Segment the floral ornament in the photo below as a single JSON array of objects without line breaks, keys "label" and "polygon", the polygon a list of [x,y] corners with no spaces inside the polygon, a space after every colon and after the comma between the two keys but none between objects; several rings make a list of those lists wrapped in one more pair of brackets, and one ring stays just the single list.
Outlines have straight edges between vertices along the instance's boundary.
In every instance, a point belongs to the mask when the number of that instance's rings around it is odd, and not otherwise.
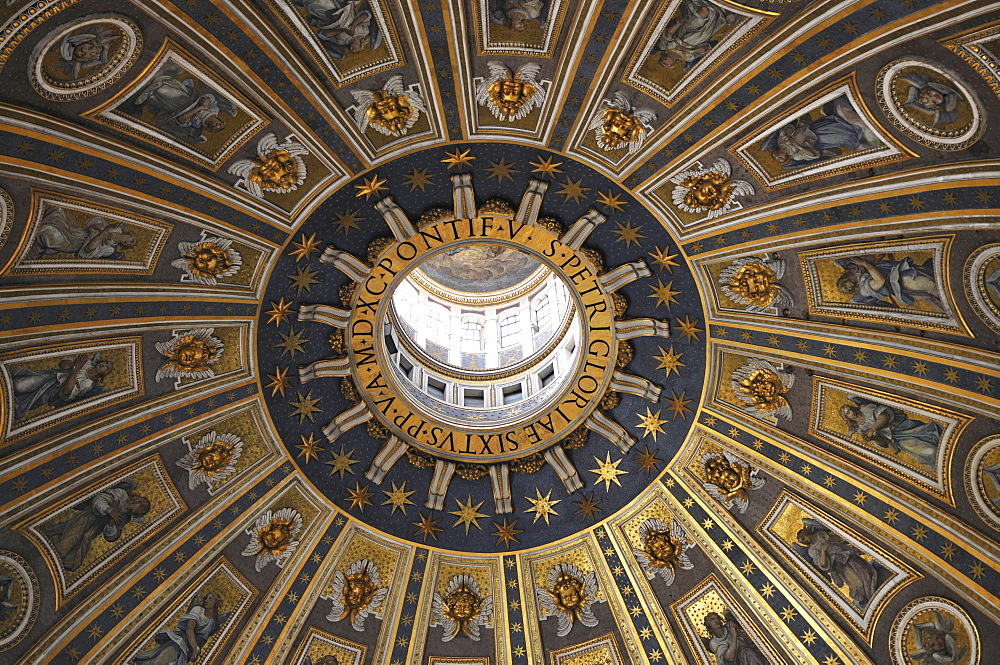
[{"label": "floral ornament", "polygon": [[965,654],[967,647],[957,645],[957,634],[954,630],[954,621],[935,610],[933,611],[934,621],[914,624],[914,640],[918,650],[908,655],[916,665],[936,665],[958,663]]},{"label": "floral ornament", "polygon": [[657,518],[651,518],[644,521],[639,530],[639,537],[643,545],[642,548],[635,548],[633,552],[642,569],[651,581],[659,574],[668,587],[674,582],[677,569],[689,570],[695,567],[684,550],[694,547],[693,543],[688,543],[685,534],[677,520],[671,520],[670,526]]},{"label": "floral ornament", "polygon": [[289,137],[283,143],[279,143],[274,133],[268,133],[257,143],[257,159],[240,159],[228,168],[228,172],[239,177],[236,186],[242,186],[254,197],[264,199],[264,192],[269,192],[282,194],[292,192],[305,181],[307,174],[306,165],[301,156],[310,154],[305,146]]},{"label": "floral ornament", "polygon": [[189,488],[194,489],[203,484],[207,484],[210,489],[226,480],[236,472],[235,464],[242,454],[242,440],[236,434],[226,433],[219,435],[213,430],[202,437],[195,446],[175,464],[189,472]]},{"label": "floral ornament", "polygon": [[595,602],[605,602],[597,597],[598,591],[597,577],[593,571],[584,574],[578,567],[570,563],[560,563],[552,568],[547,577],[547,588],[536,589],[536,598],[545,612],[545,618],[551,615],[557,616],[557,636],[562,637],[568,634],[577,621],[588,627],[598,626],[598,620],[590,606]]},{"label": "floral ornament", "polygon": [[636,108],[627,95],[622,92],[616,92],[614,101],[605,99],[597,113],[591,121],[590,128],[595,130],[597,143],[605,152],[628,147],[627,155],[636,152],[653,129],[651,123],[657,119],[656,113],[647,108]]},{"label": "floral ornament", "polygon": [[477,583],[473,578],[464,573],[451,578],[443,597],[435,592],[433,599],[432,608],[433,619],[431,626],[443,626],[442,642],[449,642],[460,632],[474,641],[480,641],[480,627],[490,627],[493,610],[492,597],[483,598]]},{"label": "floral ornament", "polygon": [[238,252],[231,248],[232,240],[215,237],[209,237],[199,242],[181,242],[177,245],[182,258],[174,260],[170,265],[184,271],[183,281],[190,280],[203,285],[216,286],[218,278],[231,277],[238,272],[242,264],[242,259]]},{"label": "floral ornament", "polygon": [[155,380],[159,381],[164,378],[180,378],[203,379],[213,378],[215,374],[210,365],[215,364],[222,356],[225,347],[222,341],[213,336],[214,328],[199,328],[182,333],[175,334],[173,338],[166,342],[156,342],[155,347],[167,360],[156,373]]},{"label": "floral ornament", "polygon": [[262,514],[245,533],[250,536],[250,541],[242,552],[242,556],[256,556],[255,569],[258,573],[273,560],[281,568],[300,543],[295,538],[302,529],[303,521],[299,512],[291,508],[282,508],[273,512],[269,510]]},{"label": "floral ornament", "polygon": [[791,373],[780,370],[767,360],[759,359],[749,359],[745,364],[733,371],[731,378],[731,384],[737,398],[745,404],[749,413],[759,417],[779,416],[787,420],[791,419],[792,413],[790,405],[784,396],[794,384],[794,377]]},{"label": "floral ornament", "polygon": [[672,177],[670,181],[676,185],[672,192],[672,200],[675,206],[684,212],[695,214],[707,213],[707,219],[722,216],[739,205],[735,197],[753,195],[755,190],[752,185],[744,180],[730,180],[731,168],[726,159],[718,158],[710,168],[704,168],[697,162],[696,167],[682,172]]},{"label": "floral ornament", "polygon": [[423,99],[411,85],[410,89],[404,88],[402,75],[398,75],[388,78],[381,90],[350,90],[358,105],[354,112],[356,126],[363,132],[370,126],[384,135],[403,136],[418,120],[420,111],[426,112],[426,107]]},{"label": "floral ornament", "polygon": [[758,470],[751,468],[729,452],[724,451],[719,453],[705,453],[701,459],[704,479],[703,486],[707,492],[727,509],[731,510],[735,506],[739,513],[744,513],[749,505],[748,491],[761,488],[767,480],[758,476]]},{"label": "floral ornament", "polygon": [[326,616],[329,621],[336,622],[346,619],[350,620],[353,630],[364,632],[364,623],[367,616],[374,613],[383,604],[388,592],[388,587],[380,587],[380,574],[375,563],[365,558],[353,563],[348,569],[346,575],[339,570],[335,573],[332,585],[333,592],[331,613]]},{"label": "floral ornament", "polygon": [[476,99],[479,104],[487,107],[497,119],[505,121],[520,120],[527,116],[536,106],[540,107],[545,101],[546,92],[537,80],[540,68],[536,63],[523,64],[516,72],[512,72],[504,63],[490,60],[487,64],[491,75],[476,87]]},{"label": "floral ornament", "polygon": [[718,282],[724,295],[738,305],[743,306],[748,312],[763,313],[775,308],[782,309],[794,307],[794,300],[790,292],[777,281],[784,276],[786,262],[782,259],[766,255],[762,257],[748,257],[736,259],[720,272]]}]

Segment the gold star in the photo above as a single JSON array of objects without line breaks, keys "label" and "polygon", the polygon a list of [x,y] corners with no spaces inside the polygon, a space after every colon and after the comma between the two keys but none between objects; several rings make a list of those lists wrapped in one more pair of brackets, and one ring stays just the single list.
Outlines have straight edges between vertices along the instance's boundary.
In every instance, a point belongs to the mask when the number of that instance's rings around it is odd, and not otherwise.
[{"label": "gold star", "polygon": [[511,541],[519,545],[520,542],[515,535],[523,532],[523,530],[516,529],[517,519],[510,524],[505,516],[503,525],[494,522],[494,524],[499,530],[490,534],[498,537],[498,546],[502,541],[509,550]]},{"label": "gold star", "polygon": [[867,500],[867,495],[859,491],[854,494],[854,501],[860,505],[864,505]]},{"label": "gold star", "polygon": [[290,309],[293,303],[291,302],[286,302],[282,296],[277,303],[271,301],[272,309],[266,312],[270,317],[267,324],[274,323],[278,328],[283,323],[287,322],[288,317],[290,314]]},{"label": "gold star", "polygon": [[692,340],[697,341],[701,341],[698,333],[702,331],[697,325],[699,320],[691,321],[687,315],[685,315],[684,319],[676,319],[678,326],[679,324],[681,334],[689,344]]},{"label": "gold star", "polygon": [[754,564],[751,561],[747,560],[740,567],[742,571],[745,575],[749,575],[753,573],[756,569]]},{"label": "gold star", "polygon": [[272,389],[272,397],[280,392],[281,396],[285,397],[285,390],[289,387],[291,380],[287,375],[289,368],[282,369],[276,365],[276,373],[273,375],[268,375],[268,378],[272,380],[270,384],[267,387]]},{"label": "gold star", "polygon": [[811,645],[817,638],[817,634],[811,629],[808,629],[801,637],[802,642],[807,645]]},{"label": "gold star", "polygon": [[799,340],[795,343],[797,347],[800,352],[806,352],[808,348],[808,342],[804,340]]},{"label": "gold star", "polygon": [[692,400],[685,399],[686,390],[682,390],[681,396],[676,395],[675,391],[671,388],[672,398],[665,400],[667,401],[668,407],[672,414],[672,420],[676,420],[676,417],[681,416],[683,420],[686,420],[686,413],[691,411],[687,406]]},{"label": "gold star", "polygon": [[829,655],[823,662],[823,665],[839,665],[839,661],[837,657],[833,655]]},{"label": "gold star", "polygon": [[837,480],[833,477],[828,475],[824,480],[824,485],[828,487],[832,487],[836,485]]},{"label": "gold star", "polygon": [[291,280],[293,285],[296,289],[296,295],[300,297],[302,288],[311,293],[311,286],[320,282],[313,277],[319,272],[308,267],[296,266],[296,274],[286,276]]},{"label": "gold star", "polygon": [[981,562],[977,562],[974,566],[971,567],[969,573],[973,578],[977,580],[984,576],[985,572],[985,568]]},{"label": "gold star", "polygon": [[923,525],[917,525],[914,529],[912,534],[915,539],[921,541],[927,537],[927,528]]},{"label": "gold star", "polygon": [[775,587],[771,583],[767,583],[759,590],[764,597],[769,598],[775,593]]},{"label": "gold star", "polygon": [[439,161],[448,165],[449,170],[454,167],[471,166],[471,162],[477,157],[471,155],[471,148],[461,151],[460,148],[456,148],[454,153],[446,153],[447,157]]},{"label": "gold star", "polygon": [[726,539],[721,545],[724,551],[731,551],[735,547],[735,543],[730,539]]},{"label": "gold star", "polygon": [[702,522],[703,529],[710,530],[714,527],[714,521],[710,518],[706,519]]},{"label": "gold star", "polygon": [[572,503],[580,508],[574,513],[583,515],[585,518],[596,519],[596,513],[604,510],[598,507],[602,500],[599,499],[595,500],[593,491],[589,496],[582,495],[581,501]]},{"label": "gold star", "polygon": [[627,471],[619,470],[618,465],[622,462],[622,458],[611,463],[610,456],[610,450],[606,454],[606,460],[602,462],[598,457],[594,457],[600,468],[589,470],[598,476],[594,484],[605,483],[606,492],[609,492],[611,483],[621,486],[618,476],[627,474]]},{"label": "gold star", "polygon": [[991,378],[983,376],[978,376],[975,381],[977,389],[983,392],[991,392],[992,388],[991,382]]},{"label": "gold star", "polygon": [[954,555],[956,550],[954,544],[948,543],[942,547],[941,554],[944,558],[950,560]]},{"label": "gold star", "polygon": [[477,510],[484,504],[483,500],[473,507],[472,502],[471,495],[467,496],[467,504],[463,505],[458,499],[455,499],[460,510],[450,512],[451,515],[455,515],[458,519],[453,525],[453,527],[463,524],[465,525],[465,532],[467,536],[470,525],[476,526],[476,528],[481,530],[478,519],[488,517]]},{"label": "gold star", "polygon": [[890,509],[885,513],[884,518],[888,523],[895,524],[899,519],[898,512],[894,509]]},{"label": "gold star", "polygon": [[300,419],[300,426],[307,417],[312,422],[314,422],[313,414],[323,410],[315,406],[322,398],[313,399],[311,389],[306,396],[302,396],[301,392],[297,392],[298,397],[298,401],[289,403],[293,408],[292,417],[298,415]]},{"label": "gold star", "polygon": [[650,477],[652,471],[658,470],[658,464],[663,461],[654,456],[657,451],[649,452],[648,443],[645,447],[644,451],[639,453],[639,458],[638,462],[640,470],[645,471],[647,477]]},{"label": "gold star", "polygon": [[377,195],[383,190],[387,189],[385,186],[387,180],[383,178],[379,178],[378,174],[373,174],[371,178],[365,178],[363,185],[355,185],[355,188],[359,190],[356,194],[356,197],[364,196],[366,201],[373,195]]},{"label": "gold star", "polygon": [[544,518],[546,525],[549,525],[549,515],[559,515],[559,513],[553,509],[553,506],[561,502],[561,500],[551,500],[551,488],[544,497],[540,494],[540,490],[536,487],[536,498],[524,497],[534,506],[524,512],[535,512],[533,523],[537,522],[539,518]]},{"label": "gold star", "polygon": [[654,247],[654,251],[648,253],[652,258],[654,263],[658,265],[662,269],[666,269],[672,273],[672,268],[680,264],[673,260],[677,257],[677,254],[667,254],[668,248],[664,248],[663,250]]},{"label": "gold star", "polygon": [[667,285],[663,285],[661,280],[658,279],[657,286],[649,285],[653,293],[647,297],[657,300],[655,306],[665,305],[670,310],[671,304],[679,304],[675,296],[681,292],[672,290],[672,280]]},{"label": "gold star", "polygon": [[927,364],[924,362],[915,362],[913,365],[913,372],[918,375],[922,376],[926,375],[927,371]]},{"label": "gold star", "polygon": [[343,443],[338,454],[331,451],[332,461],[325,463],[331,467],[330,475],[340,473],[340,479],[343,480],[345,472],[353,475],[352,465],[358,461],[353,459],[353,449],[345,453]]},{"label": "gold star", "polygon": [[783,463],[787,463],[790,461],[790,457],[787,452],[782,452],[779,456],[779,460]]},{"label": "gold star", "polygon": [[794,609],[787,605],[781,612],[782,617],[787,623],[795,619],[797,615],[797,613]]},{"label": "gold star", "polygon": [[556,193],[564,195],[564,203],[571,199],[573,199],[575,203],[578,203],[581,197],[586,199],[585,192],[590,190],[589,188],[581,186],[582,178],[575,181],[568,177],[567,178],[567,182],[563,185],[561,190]]},{"label": "gold star", "polygon": [[302,441],[301,445],[295,446],[301,451],[297,457],[305,457],[306,465],[313,458],[319,459],[318,453],[323,450],[319,445],[319,441],[315,439],[313,434],[311,431],[308,439],[303,435],[299,434]]},{"label": "gold star", "polygon": [[309,341],[308,339],[303,339],[304,334],[304,330],[295,331],[291,326],[287,334],[278,332],[283,341],[275,345],[275,348],[282,348],[282,358],[287,352],[293,360],[297,352],[304,352],[303,345]]},{"label": "gold star", "polygon": [[392,505],[391,514],[394,514],[398,508],[405,516],[405,505],[416,505],[407,498],[416,491],[405,491],[406,482],[405,480],[399,488],[393,481],[392,486],[392,492],[388,491],[382,490],[388,499],[382,503],[382,505]]},{"label": "gold star", "polygon": [[951,383],[956,383],[959,379],[959,375],[957,370],[951,369],[947,369],[945,372],[945,380]]},{"label": "gold star", "polygon": [[529,162],[530,165],[535,167],[531,173],[538,172],[544,175],[554,176],[557,172],[561,174],[562,170],[558,168],[563,162],[555,162],[553,157],[547,157],[543,159],[541,155],[537,156],[538,162]]},{"label": "gold star", "polygon": [[421,512],[419,515],[421,521],[412,523],[413,525],[418,527],[415,535],[421,535],[425,543],[429,535],[436,541],[437,539],[436,532],[444,530],[436,525],[440,522],[440,518],[434,519],[429,515],[424,516]]},{"label": "gold star", "polygon": [[513,174],[520,172],[513,168],[513,163],[506,163],[502,157],[498,162],[490,162],[490,167],[486,169],[490,174],[490,178],[496,178],[498,182],[502,182],[505,179],[509,179],[513,181]]},{"label": "gold star", "polygon": [[613,193],[610,188],[606,194],[599,191],[597,201],[598,204],[610,211],[618,212],[623,211],[627,202],[621,200],[621,196]]},{"label": "gold star", "polygon": [[354,489],[348,488],[349,496],[344,500],[350,503],[350,509],[357,508],[363,513],[365,505],[373,505],[370,499],[375,493],[370,492],[368,483],[363,489],[357,480]]},{"label": "gold star", "polygon": [[883,362],[884,366],[891,368],[895,368],[897,361],[894,355],[885,355]]},{"label": "gold star", "polygon": [[423,193],[427,184],[433,184],[432,176],[428,175],[426,169],[417,169],[414,167],[408,175],[407,173],[405,184],[409,185],[411,192],[418,187]]},{"label": "gold star", "polygon": [[343,232],[346,237],[350,230],[359,228],[357,222],[365,220],[365,218],[359,215],[360,210],[352,211],[346,208],[343,213],[337,214],[333,223],[336,229]]},{"label": "gold star", "polygon": [[639,240],[647,237],[641,234],[641,226],[633,227],[630,221],[624,224],[620,223],[616,223],[618,228],[613,231],[619,236],[616,242],[625,242],[627,248],[633,243],[640,244]]},{"label": "gold star", "polygon": [[856,350],[854,353],[854,358],[856,362],[860,363],[864,363],[866,360],[866,352],[863,350]]},{"label": "gold star", "polygon": [[316,239],[315,233],[308,237],[302,232],[300,241],[292,243],[295,248],[288,254],[296,257],[296,262],[304,258],[308,262],[311,258],[311,254],[319,249],[321,242]]},{"label": "gold star", "polygon": [[634,427],[645,430],[642,436],[643,439],[648,435],[652,435],[655,442],[658,433],[665,433],[661,426],[667,421],[659,419],[660,411],[659,409],[655,415],[651,413],[649,407],[646,407],[646,414],[637,413],[641,420],[640,424]]},{"label": "gold star", "polygon": [[826,344],[824,348],[824,354],[830,357],[835,357],[838,349],[831,344]]}]

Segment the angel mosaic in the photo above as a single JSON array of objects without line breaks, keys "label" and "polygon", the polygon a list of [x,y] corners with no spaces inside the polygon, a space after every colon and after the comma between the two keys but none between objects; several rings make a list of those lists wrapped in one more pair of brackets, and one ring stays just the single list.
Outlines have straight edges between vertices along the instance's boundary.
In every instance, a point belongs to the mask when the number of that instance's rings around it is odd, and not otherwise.
[{"label": "angel mosaic", "polygon": [[511,121],[524,119],[535,107],[541,107],[545,100],[546,94],[545,90],[537,79],[540,71],[539,65],[532,63],[525,63],[514,72],[502,62],[493,60],[487,63],[490,75],[476,87],[476,99],[479,104],[487,107],[498,120]]},{"label": "angel mosaic", "polygon": [[939,449],[944,431],[940,423],[930,420],[918,420],[901,409],[857,396],[848,397],[850,403],[840,407],[839,414],[846,426],[848,438],[856,435],[879,448],[897,454],[904,453],[929,471],[936,472],[938,465]]},{"label": "angel mosaic", "polygon": [[215,591],[210,591],[203,595],[195,595],[185,613],[178,619],[176,627],[162,630],[153,637],[157,646],[140,652],[131,659],[133,665],[176,665],[196,662],[201,652],[212,636],[219,632],[229,619],[230,613],[222,610],[222,598]]},{"label": "angel mosaic", "polygon": [[300,544],[296,539],[301,531],[303,524],[302,515],[293,508],[286,507],[274,511],[268,510],[260,516],[250,528],[244,532],[251,537],[241,554],[246,557],[255,557],[254,566],[258,573],[274,560],[280,569]]},{"label": "angel mosaic", "polygon": [[718,279],[721,292],[732,302],[749,312],[762,313],[773,311],[781,311],[794,307],[794,300],[789,290],[777,281],[785,275],[786,261],[778,257],[765,254],[760,257],[746,257],[735,259],[720,272]]},{"label": "angel mosaic", "polygon": [[820,521],[809,517],[802,517],[802,526],[796,533],[796,543],[805,549],[805,557],[834,587],[845,588],[852,602],[858,609],[863,611],[875,596],[880,586],[878,572],[874,561],[867,557],[852,544]]},{"label": "angel mosaic", "polygon": [[708,637],[705,641],[708,651],[713,654],[718,665],[767,665],[770,661],[766,659],[759,649],[750,639],[731,611],[727,609],[721,613],[712,611],[705,614],[703,625]]},{"label": "angel mosaic", "polygon": [[281,194],[289,193],[296,190],[298,186],[304,183],[307,176],[307,168],[302,156],[310,154],[307,148],[290,136],[280,143],[274,133],[268,133],[261,138],[256,147],[257,157],[249,159],[240,159],[228,167],[229,174],[238,176],[237,187],[241,187],[258,199],[264,199],[265,192]]},{"label": "angel mosaic", "polygon": [[365,629],[365,621],[367,617],[376,613],[388,596],[388,588],[381,585],[380,572],[373,560],[361,559],[353,563],[346,572],[336,571],[332,584],[333,591],[331,612],[327,616],[328,621],[336,622],[347,619],[354,630],[362,633]]},{"label": "angel mosaic", "polygon": [[216,134],[226,129],[227,117],[231,120],[238,116],[239,110],[235,103],[222,93],[176,66],[168,65],[163,71],[143,87],[132,102],[138,112],[147,116],[151,124],[184,143],[193,144],[208,142],[207,134]]},{"label": "angel mosaic", "polygon": [[54,367],[33,369],[29,368],[14,369],[11,373],[15,421],[21,421],[33,411],[45,407],[57,409],[100,395],[106,390],[105,381],[115,369],[112,361],[102,358],[101,352],[94,352],[62,357]]},{"label": "angel mosaic", "polygon": [[791,406],[785,397],[794,384],[794,375],[779,368],[769,361],[763,359],[749,358],[743,365],[733,371],[731,377],[731,384],[736,397],[745,405],[745,410],[758,417],[779,417],[789,421],[792,416]]},{"label": "angel mosaic", "polygon": [[181,257],[174,260],[170,265],[183,271],[182,282],[189,281],[208,286],[216,286],[219,279],[233,276],[238,273],[242,265],[242,259],[239,253],[232,248],[233,240],[216,237],[207,237],[198,242],[180,242],[177,247]]},{"label": "angel mosaic", "polygon": [[564,638],[577,622],[587,627],[594,627],[598,625],[598,620],[593,611],[592,606],[595,602],[605,602],[597,596],[599,592],[596,574],[592,571],[585,573],[572,563],[564,562],[553,567],[548,574],[546,588],[536,588],[536,598],[544,613],[543,619],[554,615],[557,619],[557,635]]},{"label": "angel mosaic", "polygon": [[52,544],[64,569],[70,572],[76,571],[84,565],[94,542],[100,538],[109,543],[118,542],[128,524],[144,522],[144,518],[151,510],[150,500],[138,490],[135,480],[127,479],[97,493],[73,507],[67,519],[40,524],[39,530]]},{"label": "angel mosaic", "polygon": [[57,205],[48,205],[44,209],[30,246],[23,258],[28,261],[36,261],[47,257],[62,258],[71,257],[76,260],[115,262],[125,259],[128,251],[137,245],[137,237],[125,222],[109,222],[101,215],[93,215],[82,225],[73,220],[64,208]]},{"label": "angel mosaic", "polygon": [[719,42],[719,38],[729,32],[742,19],[739,15],[727,10],[715,3],[702,0],[681,0],[680,6],[657,40],[656,47],[658,64],[664,67],[672,67],[679,66],[686,70],[691,68],[711,50]]},{"label": "angel mosaic", "polygon": [[588,127],[594,130],[597,144],[602,150],[609,151],[627,149],[627,154],[631,154],[639,150],[645,140],[653,130],[652,124],[658,117],[653,110],[646,108],[637,108],[625,93],[617,92],[613,100],[605,99]]},{"label": "angel mosaic", "polygon": [[735,508],[740,513],[745,513],[749,505],[749,492],[763,487],[767,479],[758,477],[759,470],[752,468],[734,455],[725,450],[717,453],[705,453],[700,460],[703,472],[703,487],[714,499],[718,501],[728,510]]},{"label": "angel mosaic", "polygon": [[427,112],[423,98],[416,90],[414,85],[405,88],[401,74],[387,79],[380,90],[375,91],[362,89],[350,90],[357,103],[354,112],[355,124],[362,133],[370,126],[383,135],[401,137],[417,122],[421,111]]},{"label": "angel mosaic", "polygon": [[728,161],[722,158],[717,158],[710,168],[702,167],[699,162],[693,167],[677,174],[669,179],[675,185],[671,194],[671,200],[676,207],[686,213],[698,215],[705,214],[707,219],[718,217],[741,207],[737,197],[754,195],[754,187],[745,180],[731,178],[732,170]]},{"label": "angel mosaic", "polygon": [[534,24],[539,25],[540,29],[544,31],[546,27],[548,9],[546,0],[489,0],[490,19],[493,24],[501,25],[518,32],[524,31]]},{"label": "angel mosaic", "polygon": [[958,643],[959,636],[953,619],[937,610],[932,611],[933,619],[913,624],[912,628],[916,651],[908,654],[909,659],[916,665],[943,665],[959,663],[966,653],[969,647]]},{"label": "angel mosaic", "polygon": [[651,580],[658,576],[662,578],[667,586],[673,585],[677,569],[686,570],[694,569],[694,565],[685,551],[694,547],[693,543],[688,542],[686,535],[677,519],[672,520],[669,526],[660,518],[648,518],[642,524],[638,533],[642,548],[633,548],[633,552],[646,577]]},{"label": "angel mosaic", "polygon": [[838,290],[854,304],[872,307],[917,307],[944,313],[943,296],[938,286],[933,256],[921,260],[902,255],[889,254],[877,255],[859,255],[840,258],[834,261],[835,266],[844,271],[839,276],[836,283]]},{"label": "angel mosaic", "polygon": [[206,379],[213,378],[215,374],[211,366],[220,360],[225,349],[223,342],[213,335],[215,328],[199,328],[175,334],[169,341],[155,343],[156,349],[167,359],[157,372],[154,380],[171,379]]},{"label": "angel mosaic", "polygon": [[193,448],[187,439],[183,440],[190,451],[175,463],[187,471],[189,478],[189,489],[195,489],[201,485],[206,485],[211,489],[236,473],[236,463],[242,455],[243,443],[240,437],[233,433],[217,434],[214,430],[201,437]]},{"label": "angel mosaic", "polygon": [[382,42],[383,36],[379,22],[375,20],[369,0],[294,0],[295,4],[303,8],[307,15],[306,20],[330,57],[340,60],[351,54],[378,49]]},{"label": "angel mosaic", "polygon": [[474,641],[480,641],[480,629],[491,626],[493,611],[493,600],[491,596],[483,596],[476,581],[469,575],[461,574],[453,577],[449,582],[443,596],[437,593],[433,597],[431,626],[441,626],[443,630],[442,642],[449,642],[461,633]]},{"label": "angel mosaic", "polygon": [[58,53],[58,67],[62,75],[61,80],[74,81],[91,76],[108,65],[111,59],[111,50],[113,46],[117,47],[124,37],[120,28],[112,23],[95,22],[64,34],[52,50]]}]

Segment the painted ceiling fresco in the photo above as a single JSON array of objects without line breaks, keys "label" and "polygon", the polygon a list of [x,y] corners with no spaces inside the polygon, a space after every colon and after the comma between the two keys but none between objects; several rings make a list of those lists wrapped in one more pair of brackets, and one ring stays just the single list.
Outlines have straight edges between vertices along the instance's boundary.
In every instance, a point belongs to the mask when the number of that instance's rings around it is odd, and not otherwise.
[{"label": "painted ceiling fresco", "polygon": [[[1000,6],[987,0],[181,0],[7,0],[0,13],[0,663],[339,665],[725,665],[967,665],[1000,663],[988,642],[1000,622],[1000,325]],[[512,285],[543,265],[565,282],[583,318],[582,360],[545,407],[492,430],[445,426],[392,376],[378,330],[397,279],[428,256],[469,252],[466,273],[440,258],[425,265],[474,292],[495,291],[491,261],[502,251],[521,256]]]}]

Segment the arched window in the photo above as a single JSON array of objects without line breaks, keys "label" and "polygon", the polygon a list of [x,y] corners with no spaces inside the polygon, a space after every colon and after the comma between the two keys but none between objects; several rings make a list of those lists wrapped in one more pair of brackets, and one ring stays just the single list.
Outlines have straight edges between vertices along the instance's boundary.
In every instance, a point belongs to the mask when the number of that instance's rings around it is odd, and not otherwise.
[{"label": "arched window", "polygon": [[429,307],[428,312],[426,339],[437,343],[444,346],[449,344],[450,332],[449,328],[450,318],[450,313],[447,308],[439,304],[431,303]]},{"label": "arched window", "polygon": [[469,353],[477,353],[483,351],[483,325],[477,321],[471,320],[467,320],[463,323],[462,342],[462,351]]},{"label": "arched window", "polygon": [[500,348],[506,348],[519,344],[520,320],[517,310],[513,310],[512,312],[503,314],[500,323]]},{"label": "arched window", "polygon": [[532,309],[534,317],[534,326],[532,332],[536,334],[541,331],[548,330],[551,328],[551,321],[552,315],[549,296],[543,296],[535,301],[532,305]]}]

